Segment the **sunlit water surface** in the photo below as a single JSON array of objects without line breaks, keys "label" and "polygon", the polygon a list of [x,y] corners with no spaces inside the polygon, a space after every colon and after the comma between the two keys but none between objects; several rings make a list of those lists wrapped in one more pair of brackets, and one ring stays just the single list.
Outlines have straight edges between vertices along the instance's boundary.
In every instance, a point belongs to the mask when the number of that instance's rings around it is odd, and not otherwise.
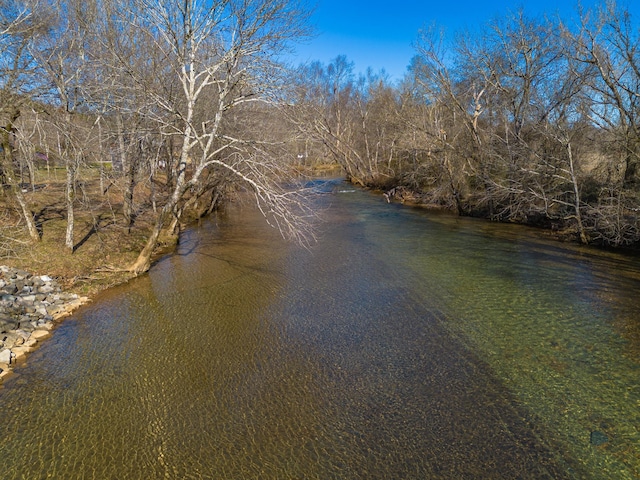
[{"label": "sunlit water surface", "polygon": [[0,390],[0,477],[4,479],[73,478],[117,479],[194,478],[247,479],[389,479],[640,478],[640,259],[550,242],[531,230],[440,215],[382,202],[380,198],[335,181],[317,183],[324,218],[316,245],[309,250],[284,243],[249,206],[236,206],[185,235],[178,254],[161,260],[148,275],[106,293],[65,321]]}]

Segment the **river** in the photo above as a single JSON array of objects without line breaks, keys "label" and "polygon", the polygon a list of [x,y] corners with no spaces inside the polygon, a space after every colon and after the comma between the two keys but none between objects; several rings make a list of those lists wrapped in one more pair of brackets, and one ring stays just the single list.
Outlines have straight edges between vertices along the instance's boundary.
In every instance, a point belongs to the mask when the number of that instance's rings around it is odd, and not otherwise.
[{"label": "river", "polygon": [[4,479],[449,479],[640,479],[640,258],[549,241],[536,230],[448,216],[386,202],[337,180],[316,182],[321,218],[317,243],[307,249],[284,242],[249,205],[235,205],[185,233],[177,253],[160,260],[147,275],[103,293],[64,322],[0,389],[0,476]]}]

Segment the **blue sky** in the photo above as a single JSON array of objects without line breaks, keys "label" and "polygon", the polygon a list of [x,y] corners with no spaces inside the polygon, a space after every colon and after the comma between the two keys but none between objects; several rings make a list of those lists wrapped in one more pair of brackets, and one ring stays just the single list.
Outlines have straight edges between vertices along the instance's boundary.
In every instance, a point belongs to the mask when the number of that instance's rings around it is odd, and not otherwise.
[{"label": "blue sky", "polygon": [[[317,60],[327,63],[338,55],[344,54],[354,63],[356,72],[364,72],[368,66],[377,71],[383,68],[396,80],[403,76],[414,52],[412,45],[422,27],[435,24],[452,34],[463,29],[472,29],[486,24],[497,16],[503,16],[522,7],[531,17],[557,13],[565,20],[575,17],[577,0],[540,0],[519,2],[511,0],[425,0],[421,1],[409,0],[382,1],[378,0],[317,0],[317,5],[312,21],[316,29],[317,36],[305,44],[297,46],[296,64]],[[634,5],[629,8],[636,20],[640,20],[640,0],[618,0],[619,4]],[[588,7],[601,2],[595,0],[581,0],[582,5]]]}]

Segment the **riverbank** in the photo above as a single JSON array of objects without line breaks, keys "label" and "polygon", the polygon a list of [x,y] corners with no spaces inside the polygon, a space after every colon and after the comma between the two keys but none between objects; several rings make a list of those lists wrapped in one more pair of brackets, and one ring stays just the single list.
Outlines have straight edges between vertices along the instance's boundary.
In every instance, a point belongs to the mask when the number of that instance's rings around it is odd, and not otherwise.
[{"label": "riverbank", "polygon": [[88,297],[74,293],[64,292],[56,280],[46,275],[34,275],[26,271],[2,265],[0,269],[0,384],[12,371],[14,366],[37,347],[39,342],[48,337],[58,321],[72,313],[75,309],[89,301]]},{"label": "riverbank", "polygon": [[[37,188],[29,189],[25,194],[40,232],[40,239],[35,242],[30,238],[19,213],[8,196],[0,197],[0,265],[4,265],[0,273],[0,384],[12,369],[13,365],[25,357],[55,326],[56,322],[102,291],[127,282],[135,276],[128,269],[144,246],[152,229],[161,197],[160,184],[155,185],[156,206],[150,202],[150,185],[140,184],[135,191],[134,203],[136,207],[135,223],[126,222],[118,213],[123,211],[123,187],[112,179],[109,188],[102,189],[102,180],[91,171],[83,170],[83,193],[94,201],[78,204],[74,211],[74,248],[65,248],[68,225],[66,215],[60,207],[59,198],[64,195],[64,177],[55,170],[51,172],[37,171]],[[180,232],[162,235],[153,258],[171,253],[177,245]],[[331,165],[299,170],[299,176],[323,175],[335,171]],[[199,212],[197,208],[183,212],[180,228],[199,220]]]},{"label": "riverbank", "polygon": [[[63,251],[50,237],[38,244],[31,254],[24,254],[16,258],[4,258],[0,265],[0,386],[11,373],[16,365],[26,360],[27,356],[37,348],[41,342],[50,336],[61,321],[81,306],[90,302],[98,293],[131,280],[135,276],[126,270],[143,244],[144,236],[137,230],[135,235],[126,236],[107,230],[88,239],[80,252]],[[171,252],[177,243],[177,237],[161,243],[154,256],[156,258]]]},{"label": "riverbank", "polygon": [[550,215],[533,211],[509,216],[497,215],[484,208],[476,207],[467,199],[458,203],[453,196],[441,195],[437,192],[423,192],[398,183],[374,183],[364,186],[371,191],[380,193],[389,204],[395,202],[409,206],[423,208],[433,211],[448,212],[454,215],[480,219],[488,222],[519,225],[536,229],[545,237],[559,242],[587,245],[591,247],[637,254],[640,250],[640,236],[637,229],[625,224],[616,215],[625,210],[625,221],[631,221],[636,215],[638,209],[621,208],[620,212],[614,212],[601,218],[597,225],[590,221],[583,221],[581,229],[573,214],[561,215]]}]

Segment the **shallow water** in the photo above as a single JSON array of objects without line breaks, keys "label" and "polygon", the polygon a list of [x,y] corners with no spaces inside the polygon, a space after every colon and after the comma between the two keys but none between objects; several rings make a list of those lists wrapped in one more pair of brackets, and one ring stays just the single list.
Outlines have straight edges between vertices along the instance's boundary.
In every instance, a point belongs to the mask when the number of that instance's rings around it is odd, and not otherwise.
[{"label": "shallow water", "polygon": [[249,206],[236,206],[186,235],[177,255],[163,259],[144,277],[105,293],[64,322],[0,390],[0,473],[3,478],[148,478],[319,478],[493,478],[640,478],[640,259],[549,242],[532,230],[440,215],[382,202],[379,198],[336,181],[318,182],[324,218],[317,245],[308,250],[284,243]]}]

